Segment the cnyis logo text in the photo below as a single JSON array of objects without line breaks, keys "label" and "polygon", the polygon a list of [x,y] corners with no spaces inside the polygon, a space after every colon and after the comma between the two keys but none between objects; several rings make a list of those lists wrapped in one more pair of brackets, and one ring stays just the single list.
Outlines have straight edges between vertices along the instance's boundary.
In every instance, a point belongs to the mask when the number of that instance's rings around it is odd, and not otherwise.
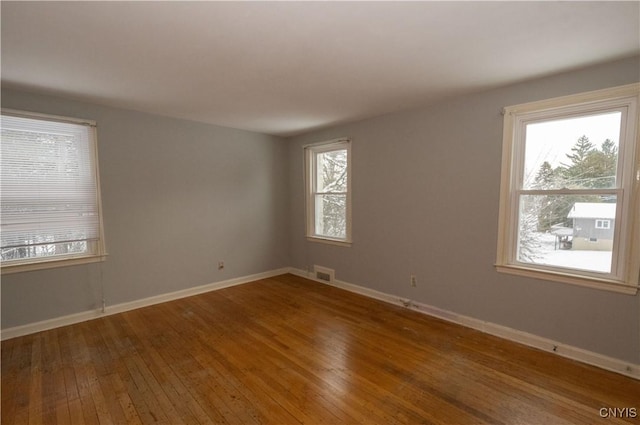
[{"label": "cnyis logo text", "polygon": [[599,416],[602,418],[638,418],[638,413],[637,408],[633,407],[615,408],[606,407],[602,407],[599,411]]}]

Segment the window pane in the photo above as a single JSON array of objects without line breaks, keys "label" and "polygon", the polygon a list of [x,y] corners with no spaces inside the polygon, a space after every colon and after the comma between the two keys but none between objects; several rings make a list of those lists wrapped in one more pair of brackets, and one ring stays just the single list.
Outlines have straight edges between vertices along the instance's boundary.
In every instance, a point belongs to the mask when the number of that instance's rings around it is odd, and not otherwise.
[{"label": "window pane", "polygon": [[93,133],[88,125],[47,120],[37,118],[3,115],[0,145],[2,151],[0,168],[1,192],[0,259],[4,262],[26,263],[55,258],[95,255],[99,252],[100,222]]},{"label": "window pane", "polygon": [[317,172],[316,181],[316,192],[347,192],[347,149],[341,149],[317,154],[316,158],[317,162],[316,167]]},{"label": "window pane", "polygon": [[575,195],[523,195],[520,200],[517,254],[517,260],[521,262],[606,273],[611,272],[616,210],[617,205],[615,196]]},{"label": "window pane", "polygon": [[317,235],[343,239],[346,238],[346,195],[325,195],[319,194],[315,196],[315,231]]},{"label": "window pane", "polygon": [[602,114],[526,124],[525,165],[523,184],[523,189],[559,189],[564,188],[575,189],[612,188],[616,187],[616,179],[621,121],[622,112],[611,112]]}]

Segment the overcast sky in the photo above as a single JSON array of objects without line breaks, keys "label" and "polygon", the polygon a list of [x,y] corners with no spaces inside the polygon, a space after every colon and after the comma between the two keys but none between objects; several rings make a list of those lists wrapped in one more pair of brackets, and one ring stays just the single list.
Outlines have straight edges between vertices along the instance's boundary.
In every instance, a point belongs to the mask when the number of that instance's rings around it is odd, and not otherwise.
[{"label": "overcast sky", "polygon": [[554,169],[562,163],[569,165],[570,161],[565,154],[572,154],[571,149],[582,135],[586,135],[594,146],[599,148],[606,139],[612,140],[617,147],[619,143],[621,112],[609,112],[607,113],[590,116],[528,124],[526,130],[525,173],[525,182],[533,180],[544,161],[548,161]]}]

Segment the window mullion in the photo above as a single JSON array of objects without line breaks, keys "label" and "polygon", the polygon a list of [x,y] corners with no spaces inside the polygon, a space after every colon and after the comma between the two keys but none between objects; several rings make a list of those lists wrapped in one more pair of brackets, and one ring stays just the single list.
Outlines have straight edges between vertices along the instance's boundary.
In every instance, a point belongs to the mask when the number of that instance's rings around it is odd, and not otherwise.
[{"label": "window mullion", "polygon": [[520,189],[516,191],[519,195],[621,195],[623,190],[624,189],[547,189],[549,190],[541,189]]}]

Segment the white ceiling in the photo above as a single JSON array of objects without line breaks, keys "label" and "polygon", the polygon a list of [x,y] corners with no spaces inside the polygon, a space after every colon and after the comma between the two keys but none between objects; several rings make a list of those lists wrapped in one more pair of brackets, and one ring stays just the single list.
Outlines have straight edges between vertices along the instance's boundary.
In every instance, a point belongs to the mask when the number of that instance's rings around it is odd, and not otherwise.
[{"label": "white ceiling", "polygon": [[205,2],[1,2],[2,86],[61,95],[97,103],[277,135],[293,135],[332,124],[350,121],[429,104],[450,97],[639,54],[640,50],[640,2]]}]

